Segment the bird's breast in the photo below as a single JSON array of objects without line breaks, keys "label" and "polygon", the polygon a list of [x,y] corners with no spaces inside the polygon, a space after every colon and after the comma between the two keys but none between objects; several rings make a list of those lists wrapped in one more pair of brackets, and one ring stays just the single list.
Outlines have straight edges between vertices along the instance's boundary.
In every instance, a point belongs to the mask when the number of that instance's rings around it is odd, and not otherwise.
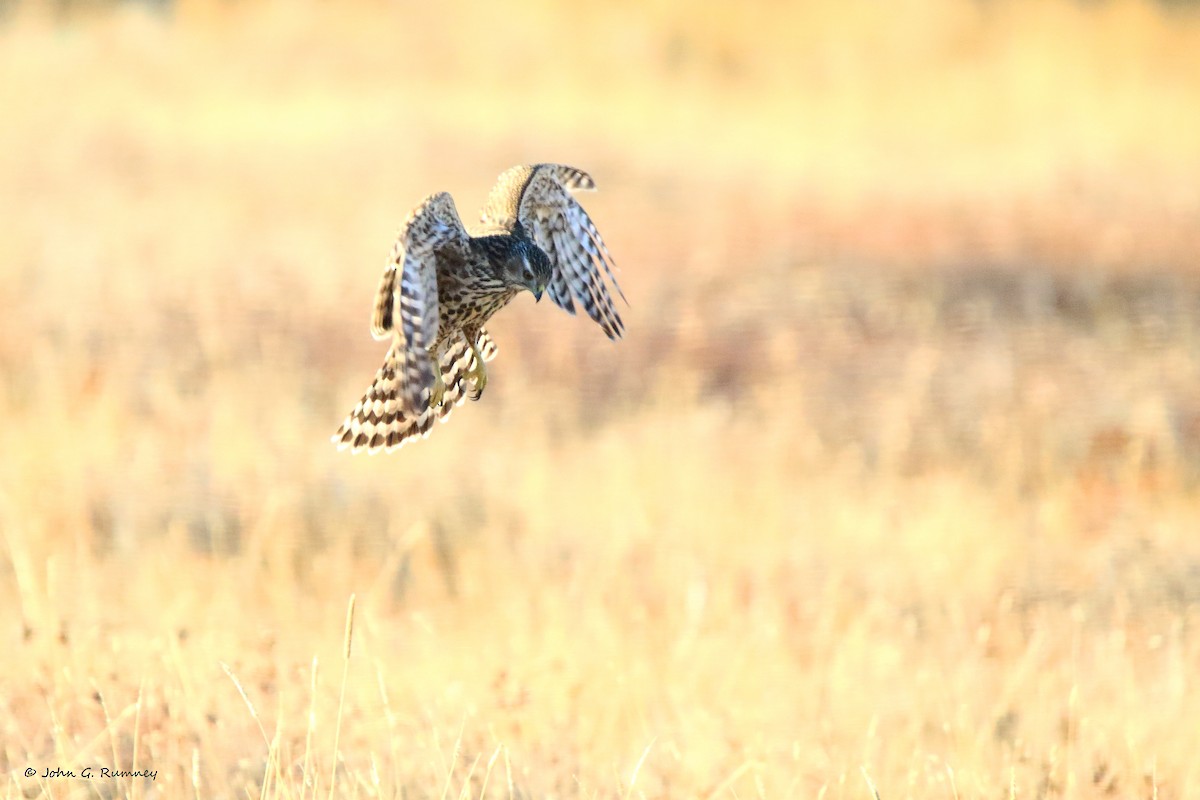
[{"label": "bird's breast", "polygon": [[448,338],[465,329],[476,330],[484,325],[490,317],[511,300],[516,295],[516,290],[508,287],[495,287],[466,280],[458,280],[439,285],[439,303],[440,309],[439,338]]}]

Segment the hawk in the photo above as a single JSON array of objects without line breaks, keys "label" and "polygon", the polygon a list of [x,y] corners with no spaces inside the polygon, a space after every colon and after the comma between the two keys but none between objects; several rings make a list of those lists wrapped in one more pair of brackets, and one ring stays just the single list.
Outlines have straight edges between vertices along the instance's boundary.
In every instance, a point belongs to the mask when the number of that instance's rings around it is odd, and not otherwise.
[{"label": "hawk", "polygon": [[488,381],[486,364],[494,358],[497,348],[484,326],[492,315],[525,289],[539,302],[544,291],[557,306],[574,315],[577,302],[613,341],[621,337],[624,327],[610,296],[605,275],[624,301],[613,271],[613,260],[595,225],[570,192],[595,189],[594,180],[584,171],[560,164],[519,165],[501,173],[484,206],[479,224],[467,232],[448,192],[430,195],[410,213],[397,238],[378,287],[370,329],[375,338],[392,342],[375,380],[332,438],[339,448],[372,453],[395,450],[414,438],[429,436],[434,419],[446,422],[452,409],[468,398],[478,401]]}]

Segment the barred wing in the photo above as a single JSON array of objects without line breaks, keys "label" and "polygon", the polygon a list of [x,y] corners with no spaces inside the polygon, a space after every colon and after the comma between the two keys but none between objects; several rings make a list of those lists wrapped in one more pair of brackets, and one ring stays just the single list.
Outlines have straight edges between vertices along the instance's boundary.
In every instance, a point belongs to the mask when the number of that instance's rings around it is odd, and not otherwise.
[{"label": "barred wing", "polygon": [[624,296],[614,275],[612,257],[590,217],[569,192],[594,190],[596,184],[586,172],[556,163],[512,167],[500,176],[484,207],[481,221],[486,228],[512,230],[519,224],[549,257],[553,266],[553,274],[546,291],[556,304],[570,313],[575,313],[575,302],[580,303],[590,318],[597,322],[611,339],[621,338],[624,326],[610,296],[605,275],[624,301]]},{"label": "barred wing", "polygon": [[434,369],[428,349],[437,341],[439,322],[439,303],[437,283],[437,258],[447,248],[466,249],[468,238],[450,195],[443,192],[429,196],[409,216],[400,232],[379,285],[371,321],[371,333],[377,339],[396,338],[394,363],[399,378],[398,398],[402,408],[409,415],[418,415],[427,403],[435,380]]}]

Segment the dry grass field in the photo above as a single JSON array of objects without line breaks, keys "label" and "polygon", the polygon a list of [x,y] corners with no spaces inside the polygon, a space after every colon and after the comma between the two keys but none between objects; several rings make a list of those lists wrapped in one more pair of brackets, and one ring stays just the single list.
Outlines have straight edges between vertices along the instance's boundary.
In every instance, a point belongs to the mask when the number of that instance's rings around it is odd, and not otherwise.
[{"label": "dry grass field", "polygon": [[[928,0],[820,2],[370,3],[183,1],[165,10],[26,1],[0,6],[0,797],[77,798],[1190,798],[1200,793],[1200,12],[1174,3]],[[469,218],[502,168],[549,159],[591,170],[602,190],[584,199],[622,269],[628,337],[614,346],[593,324],[522,296],[490,326],[500,347],[487,392],[426,441],[377,458],[339,453],[327,439],[371,379],[385,350],[366,331],[376,280],[399,222],[425,193],[448,189]]]}]

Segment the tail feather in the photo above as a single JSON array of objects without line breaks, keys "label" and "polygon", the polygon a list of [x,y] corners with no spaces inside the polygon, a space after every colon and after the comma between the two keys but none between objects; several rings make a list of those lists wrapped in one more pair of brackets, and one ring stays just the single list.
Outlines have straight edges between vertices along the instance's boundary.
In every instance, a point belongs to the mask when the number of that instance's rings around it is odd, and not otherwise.
[{"label": "tail feather", "polygon": [[350,448],[353,453],[365,451],[371,454],[397,449],[413,439],[427,437],[432,430],[434,419],[446,423],[453,409],[469,398],[477,401],[481,393],[466,374],[474,368],[476,359],[465,339],[460,337],[445,350],[438,363],[446,388],[442,405],[430,408],[428,391],[421,394],[420,411],[415,414],[407,410],[404,400],[403,383],[407,371],[404,348],[398,341],[390,349],[372,384],[332,438],[339,450]]},{"label": "tail feather", "polygon": [[492,338],[486,329],[481,328],[478,335],[476,345],[479,352],[485,362],[491,362],[495,357],[498,350],[497,346]]}]

